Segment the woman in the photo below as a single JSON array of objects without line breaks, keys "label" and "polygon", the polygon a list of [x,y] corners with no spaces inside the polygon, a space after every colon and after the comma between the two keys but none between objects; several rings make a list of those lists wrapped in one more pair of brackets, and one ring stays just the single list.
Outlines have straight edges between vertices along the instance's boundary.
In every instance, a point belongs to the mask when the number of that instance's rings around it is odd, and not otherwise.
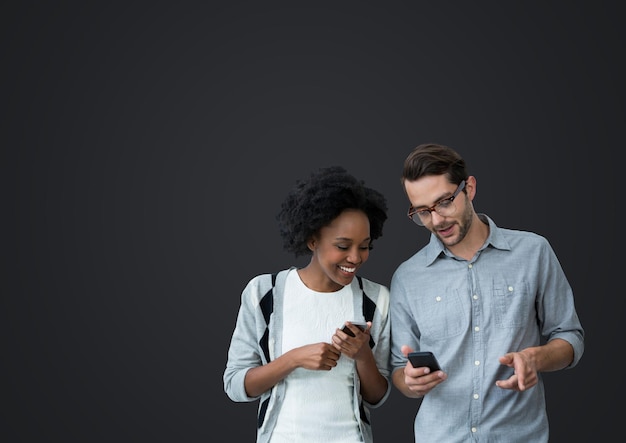
[{"label": "woman", "polygon": [[[302,442],[373,442],[369,409],[382,405],[390,393],[389,364],[390,327],[388,318],[389,292],[387,287],[358,276],[359,269],[367,261],[374,240],[381,237],[387,209],[385,197],[349,174],[342,166],[321,168],[306,180],[299,180],[282,204],[277,219],[285,250],[298,256],[310,255],[310,262],[303,268],[291,267],[275,273],[255,276],[244,288],[236,324],[231,340],[224,377],[224,390],[234,402],[259,401],[257,428],[257,442],[285,443]],[[364,330],[356,326],[355,322],[365,322]]]}]

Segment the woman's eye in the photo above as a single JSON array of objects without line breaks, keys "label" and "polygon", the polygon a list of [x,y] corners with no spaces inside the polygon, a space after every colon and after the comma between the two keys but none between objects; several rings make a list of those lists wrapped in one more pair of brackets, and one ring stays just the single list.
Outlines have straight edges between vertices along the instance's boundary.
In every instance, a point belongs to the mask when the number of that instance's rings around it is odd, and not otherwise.
[{"label": "woman's eye", "polygon": [[[336,246],[337,248],[342,251],[346,251],[350,249],[351,246],[337,245]],[[368,244],[369,245],[365,245],[359,246],[360,251],[361,250],[370,250],[371,248],[372,247]]]}]

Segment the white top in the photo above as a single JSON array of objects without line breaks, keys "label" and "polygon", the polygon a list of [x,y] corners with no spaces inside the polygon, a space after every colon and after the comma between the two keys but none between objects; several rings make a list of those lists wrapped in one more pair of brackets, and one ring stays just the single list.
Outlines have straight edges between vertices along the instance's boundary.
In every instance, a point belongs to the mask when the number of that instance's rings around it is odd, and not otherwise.
[{"label": "white top", "polygon": [[[354,415],[353,382],[354,360],[342,355],[337,366],[329,371],[298,368],[285,378],[286,393],[271,440],[272,443],[302,443],[361,442],[357,419]],[[316,292],[305,286],[297,272],[292,272],[287,276],[283,313],[282,349],[283,353],[306,344],[322,342],[330,343],[336,328],[341,327],[348,320],[354,320],[353,293],[349,285],[337,291],[329,293]]]}]

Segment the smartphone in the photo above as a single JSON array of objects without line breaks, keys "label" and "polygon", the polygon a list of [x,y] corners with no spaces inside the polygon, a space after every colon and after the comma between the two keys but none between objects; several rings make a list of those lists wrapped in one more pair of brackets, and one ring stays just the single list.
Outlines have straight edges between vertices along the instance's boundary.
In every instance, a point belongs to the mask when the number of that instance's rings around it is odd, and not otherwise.
[{"label": "smartphone", "polygon": [[[359,328],[363,331],[366,329],[367,325],[365,322],[355,321],[350,321],[351,324],[358,327]],[[343,325],[342,331],[349,335],[350,336],[354,337],[355,336],[351,330],[349,329],[347,325]]]},{"label": "smartphone", "polygon": [[413,367],[422,367],[426,366],[430,368],[431,372],[437,371],[441,369],[441,368],[436,358],[432,352],[428,351],[422,352],[412,352],[408,354],[408,358],[411,363]]}]

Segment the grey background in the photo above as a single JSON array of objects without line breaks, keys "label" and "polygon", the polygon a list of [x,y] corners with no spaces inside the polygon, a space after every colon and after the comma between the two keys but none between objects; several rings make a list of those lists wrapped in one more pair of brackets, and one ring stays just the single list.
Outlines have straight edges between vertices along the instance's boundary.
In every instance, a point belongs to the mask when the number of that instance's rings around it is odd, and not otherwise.
[{"label": "grey background", "polygon": [[[256,404],[232,403],[223,392],[222,375],[242,289],[252,276],[302,263],[283,252],[274,218],[283,197],[296,180],[320,166],[339,164],[388,196],[390,220],[361,274],[388,286],[393,270],[427,241],[426,232],[405,218],[407,203],[398,179],[405,156],[418,143],[434,141],[459,149],[479,183],[474,207],[489,214],[500,226],[534,231],[549,238],[574,288],[577,307],[587,335],[585,355],[576,369],[545,375],[553,442],[604,440],[622,429],[615,416],[624,394],[614,361],[623,348],[622,305],[616,257],[623,235],[616,224],[617,206],[624,199],[617,173],[624,131],[624,17],[611,2],[552,2],[269,3],[259,2],[32,3],[2,7],[3,70],[2,169],[4,230],[2,287],[3,403],[1,434],[3,441],[210,441],[227,434],[229,441],[254,441]],[[388,402],[372,414],[376,441],[413,441],[412,422],[418,404],[393,392]]]}]

